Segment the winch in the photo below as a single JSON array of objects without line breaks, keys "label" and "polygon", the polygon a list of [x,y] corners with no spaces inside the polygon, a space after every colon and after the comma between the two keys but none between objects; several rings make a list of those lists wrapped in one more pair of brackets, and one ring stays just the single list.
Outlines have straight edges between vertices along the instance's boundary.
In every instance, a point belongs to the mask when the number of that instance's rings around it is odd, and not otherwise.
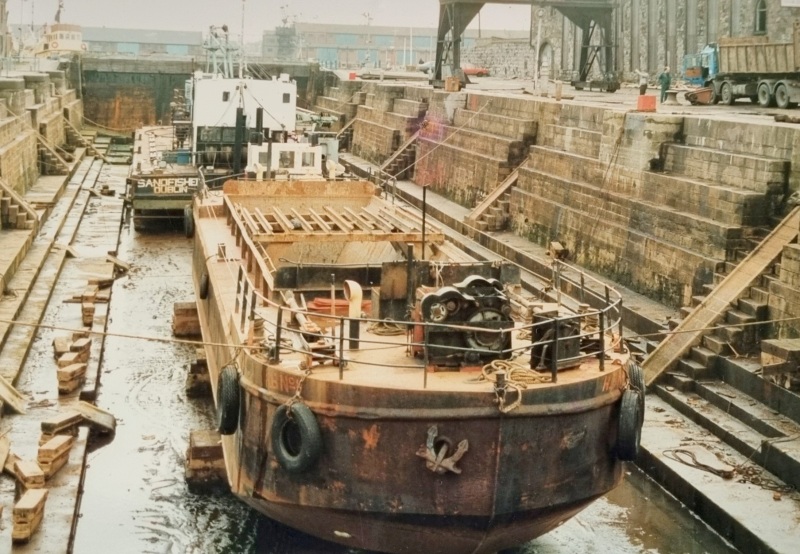
[{"label": "winch", "polygon": [[504,293],[502,283],[496,279],[473,275],[458,283],[443,287],[433,293],[418,289],[415,320],[429,325],[416,325],[414,329],[414,355],[420,357],[427,355],[429,365],[452,368],[481,365],[495,359],[510,358],[511,332],[499,332],[513,327],[514,323],[510,316],[512,306]]}]

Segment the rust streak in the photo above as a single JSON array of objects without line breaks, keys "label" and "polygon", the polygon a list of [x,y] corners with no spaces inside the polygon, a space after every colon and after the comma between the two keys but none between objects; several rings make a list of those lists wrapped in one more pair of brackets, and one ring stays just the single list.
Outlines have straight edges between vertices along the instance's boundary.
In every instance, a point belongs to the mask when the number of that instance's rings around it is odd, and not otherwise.
[{"label": "rust streak", "polygon": [[380,437],[380,432],[377,424],[373,424],[371,427],[363,431],[362,432],[362,437],[365,443],[365,448],[368,450],[373,450],[377,447]]}]

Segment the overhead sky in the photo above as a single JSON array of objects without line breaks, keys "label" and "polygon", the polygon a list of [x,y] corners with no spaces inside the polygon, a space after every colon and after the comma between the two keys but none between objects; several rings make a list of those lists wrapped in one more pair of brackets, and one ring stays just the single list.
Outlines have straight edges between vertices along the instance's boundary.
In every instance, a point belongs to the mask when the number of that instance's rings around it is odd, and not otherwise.
[{"label": "overhead sky", "polygon": [[[262,31],[279,26],[283,17],[301,22],[367,25],[369,15],[370,25],[421,27],[435,28],[438,24],[439,0],[293,0],[173,0],[61,0],[64,6],[61,21],[91,27],[102,27],[193,31],[205,31],[212,25],[227,24],[233,34],[240,35],[242,30],[242,7],[244,3],[244,34],[247,41],[260,40]],[[526,30],[530,23],[530,7],[526,5],[489,4],[484,7],[480,16],[480,28],[488,30]],[[59,5],[59,0],[8,0],[9,21],[13,25],[33,23],[39,25],[52,22]],[[470,28],[477,28],[479,23],[477,17]]]}]

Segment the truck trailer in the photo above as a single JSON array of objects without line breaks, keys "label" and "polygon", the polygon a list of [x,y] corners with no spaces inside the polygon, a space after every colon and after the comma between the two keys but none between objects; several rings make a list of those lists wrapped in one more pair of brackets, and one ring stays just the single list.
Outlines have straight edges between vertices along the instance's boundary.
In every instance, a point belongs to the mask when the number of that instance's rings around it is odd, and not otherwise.
[{"label": "truck trailer", "polygon": [[771,43],[766,36],[721,38],[717,44],[708,45],[703,51],[698,68],[696,64],[684,62],[684,78],[696,78],[701,75],[706,79],[704,85],[713,89],[713,102],[729,105],[739,98],[747,98],[763,107],[776,106],[782,108],[793,108],[800,102],[800,21],[795,21],[793,27],[793,40],[789,43]]}]

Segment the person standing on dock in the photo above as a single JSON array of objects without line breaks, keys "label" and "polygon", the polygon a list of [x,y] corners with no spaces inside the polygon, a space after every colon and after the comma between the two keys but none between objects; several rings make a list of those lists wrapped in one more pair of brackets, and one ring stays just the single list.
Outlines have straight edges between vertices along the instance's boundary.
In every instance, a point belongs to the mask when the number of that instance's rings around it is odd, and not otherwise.
[{"label": "person standing on dock", "polygon": [[671,79],[670,70],[669,66],[665,66],[664,71],[659,75],[658,80],[660,85],[661,93],[661,102],[663,103],[666,99],[667,95],[667,91],[669,88],[671,83]]},{"label": "person standing on dock", "polygon": [[648,80],[649,76],[647,72],[643,70],[634,71],[639,78],[638,82],[639,84],[639,95],[645,95],[648,87]]}]

